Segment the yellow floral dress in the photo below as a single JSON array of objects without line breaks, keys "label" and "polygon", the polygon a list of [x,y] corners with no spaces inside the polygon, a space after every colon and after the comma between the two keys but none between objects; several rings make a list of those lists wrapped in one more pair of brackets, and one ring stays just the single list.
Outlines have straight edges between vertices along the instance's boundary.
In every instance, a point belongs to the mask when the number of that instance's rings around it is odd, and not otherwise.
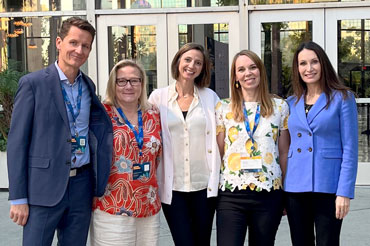
[{"label": "yellow floral dress", "polygon": [[[258,126],[253,136],[255,141],[253,145],[245,127],[244,122],[236,122],[233,118],[233,114],[231,110],[231,104],[229,99],[224,99],[218,102],[216,106],[216,115],[217,133],[225,131],[225,143],[224,156],[222,162],[220,180],[220,189],[224,191],[227,190],[233,191],[237,186],[239,190],[247,189],[248,187],[252,190],[260,191],[265,190],[269,191],[282,188],[282,183],[281,178],[282,174],[279,163],[279,154],[277,145],[279,130],[286,130],[289,114],[289,107],[285,100],[277,98],[273,98],[274,113],[270,116],[266,118],[261,116]],[[262,170],[259,172],[244,172],[241,168],[241,153],[245,153],[252,158],[262,158]],[[247,111],[251,129],[253,129],[254,120],[257,107],[257,102],[245,102],[245,106]]]}]

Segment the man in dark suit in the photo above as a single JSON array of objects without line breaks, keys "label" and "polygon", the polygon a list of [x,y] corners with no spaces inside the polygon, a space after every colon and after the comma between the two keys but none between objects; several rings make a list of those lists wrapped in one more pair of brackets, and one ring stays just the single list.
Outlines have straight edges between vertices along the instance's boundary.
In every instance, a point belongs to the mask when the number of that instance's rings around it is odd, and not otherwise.
[{"label": "man in dark suit", "polygon": [[10,217],[15,223],[23,226],[23,245],[51,245],[56,229],[59,245],[78,246],[86,245],[93,197],[103,195],[109,174],[112,154],[112,126],[109,118],[95,93],[95,87],[93,82],[79,70],[89,56],[96,30],[85,20],[75,17],[63,21],[56,43],[59,54],[57,62],[42,70],[28,74],[20,79],[15,101],[8,141],[7,151],[8,155],[9,197],[11,202]]}]

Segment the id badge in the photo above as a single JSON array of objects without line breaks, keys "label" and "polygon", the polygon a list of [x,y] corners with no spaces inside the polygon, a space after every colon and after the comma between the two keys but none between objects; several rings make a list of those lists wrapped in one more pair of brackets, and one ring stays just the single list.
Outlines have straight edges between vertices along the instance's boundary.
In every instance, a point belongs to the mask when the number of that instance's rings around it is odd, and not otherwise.
[{"label": "id badge", "polygon": [[149,179],[150,175],[150,163],[148,162],[144,162],[146,163],[137,163],[133,164],[133,180],[144,180]]},{"label": "id badge", "polygon": [[77,154],[81,154],[85,153],[86,145],[86,136],[81,136],[77,137],[75,136],[71,138],[72,149],[73,153]]},{"label": "id badge", "polygon": [[262,157],[260,156],[249,157],[244,155],[241,155],[241,169],[246,172],[260,172],[262,169]]}]

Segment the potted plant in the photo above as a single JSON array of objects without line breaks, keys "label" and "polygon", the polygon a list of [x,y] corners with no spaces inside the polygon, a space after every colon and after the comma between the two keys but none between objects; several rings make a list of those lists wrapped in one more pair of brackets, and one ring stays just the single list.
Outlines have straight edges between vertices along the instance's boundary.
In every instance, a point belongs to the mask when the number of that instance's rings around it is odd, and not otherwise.
[{"label": "potted plant", "polygon": [[7,174],[6,159],[6,147],[11,118],[12,111],[14,102],[14,98],[17,90],[19,79],[27,72],[21,72],[19,68],[20,68],[19,63],[13,60],[9,60],[7,67],[0,72],[0,188],[7,188],[8,184]]}]

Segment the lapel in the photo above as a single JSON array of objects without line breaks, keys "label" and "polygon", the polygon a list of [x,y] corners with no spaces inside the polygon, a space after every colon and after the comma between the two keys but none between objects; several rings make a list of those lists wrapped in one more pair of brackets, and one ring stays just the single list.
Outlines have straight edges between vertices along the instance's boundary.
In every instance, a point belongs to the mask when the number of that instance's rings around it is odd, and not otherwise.
[{"label": "lapel", "polygon": [[[304,97],[303,95],[295,106],[296,114],[297,112],[298,117],[305,126],[305,127],[309,128],[309,126],[307,122],[307,118],[305,113],[304,102]],[[293,104],[294,106],[294,101]]]},{"label": "lapel", "polygon": [[314,119],[325,107],[327,103],[327,98],[325,93],[323,92],[322,92],[315,104],[312,107],[308,113],[307,118],[308,125],[309,124],[311,124]]},{"label": "lapel", "polygon": [[81,71],[82,79],[85,83],[86,83],[90,93],[91,97],[91,104],[98,104],[98,105],[100,104],[95,102],[97,101],[94,101],[98,98],[94,96],[95,94],[95,88],[92,81],[82,72]]},{"label": "lapel", "polygon": [[65,124],[68,128],[70,130],[68,118],[66,108],[61,89],[60,79],[56,68],[54,62],[53,64],[46,68],[46,73],[47,75],[46,80],[49,81],[48,83],[51,95],[55,104],[55,105]]}]

